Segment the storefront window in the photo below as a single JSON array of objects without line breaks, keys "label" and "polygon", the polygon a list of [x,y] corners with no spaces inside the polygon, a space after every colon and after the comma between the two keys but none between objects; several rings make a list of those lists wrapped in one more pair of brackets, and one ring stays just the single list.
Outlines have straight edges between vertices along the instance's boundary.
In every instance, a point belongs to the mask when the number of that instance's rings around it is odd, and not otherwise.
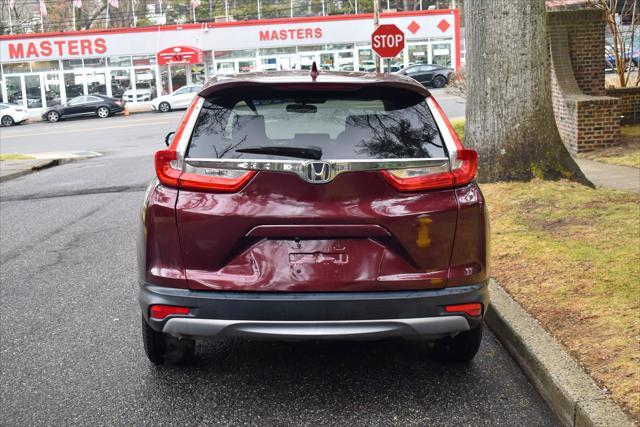
[{"label": "storefront window", "polygon": [[217,60],[222,59],[243,58],[252,57],[250,58],[256,57],[256,52],[255,48],[250,50],[244,50],[222,51],[214,51],[214,58]]},{"label": "storefront window", "polygon": [[375,71],[375,61],[373,51],[370,49],[358,49],[358,67],[359,71],[364,71],[368,72]]},{"label": "storefront window", "polygon": [[323,45],[310,45],[308,46],[299,46],[298,49],[299,52],[309,52],[325,50]]},{"label": "storefront window", "polygon": [[59,105],[61,102],[60,84],[59,77],[59,73],[49,73],[44,76],[45,94],[45,99],[47,107],[55,105]]},{"label": "storefront window", "polygon": [[335,57],[334,53],[322,53],[320,56],[320,65],[322,69],[327,70],[334,70],[335,68]]},{"label": "storefront window", "polygon": [[155,65],[157,60],[155,55],[141,55],[137,56],[132,56],[132,61],[134,66]]},{"label": "storefront window", "polygon": [[13,104],[23,104],[23,100],[21,84],[21,76],[7,76],[5,82],[6,84],[7,102]]},{"label": "storefront window", "polygon": [[448,67],[451,66],[451,43],[435,43],[431,45],[432,49],[432,63],[435,64]]},{"label": "storefront window", "polygon": [[114,56],[108,58],[108,62],[110,67],[129,67],[132,65],[132,61],[130,56]]},{"label": "storefront window", "polygon": [[130,70],[112,70],[110,74],[111,74],[111,85],[112,97],[120,99],[123,95],[126,90],[131,86],[131,74]]},{"label": "storefront window", "polygon": [[258,52],[260,56],[280,55],[285,54],[297,54],[296,47],[281,47],[279,48],[267,48],[259,49]]},{"label": "storefront window", "polygon": [[72,73],[64,73],[64,80],[66,96],[67,101],[75,97],[80,96],[84,94],[83,81],[83,75],[79,72]]},{"label": "storefront window", "polygon": [[28,62],[19,62],[15,63],[7,63],[2,65],[4,73],[7,74],[23,73],[27,73],[31,72],[30,65]]},{"label": "storefront window", "polygon": [[232,74],[236,72],[235,69],[235,63],[232,61],[228,61],[224,62],[217,62],[217,73],[222,75],[227,74]]},{"label": "storefront window", "polygon": [[318,61],[317,56],[316,54],[301,54],[300,57],[300,69],[303,70],[307,70],[311,69],[313,62],[317,62]]},{"label": "storefront window", "polygon": [[87,70],[86,73],[85,79],[87,86],[87,90],[88,94],[96,94],[107,95],[106,71],[102,70]]},{"label": "storefront window", "polygon": [[428,52],[428,44],[420,44],[418,45],[409,45],[408,50],[408,60],[410,65],[418,63],[426,63],[429,61]]},{"label": "storefront window", "polygon": [[143,69],[138,69],[134,70],[135,76],[135,92],[137,102],[152,101],[157,95],[156,81],[154,70],[150,68]]},{"label": "storefront window", "polygon": [[354,71],[353,55],[353,51],[348,51],[344,52],[338,52],[338,69],[342,71]]},{"label": "storefront window", "polygon": [[42,108],[42,97],[41,88],[40,75],[25,75],[25,86],[27,102],[27,108]]},{"label": "storefront window", "polygon": [[59,63],[56,59],[51,61],[40,61],[32,62],[31,66],[33,72],[44,71],[55,71],[59,70]]},{"label": "storefront window", "polygon": [[192,84],[204,84],[205,80],[205,76],[204,65],[202,64],[194,64],[192,65],[191,66],[191,78]]},{"label": "storefront window", "polygon": [[264,71],[274,71],[278,69],[277,58],[275,57],[271,57],[269,58],[262,58],[261,61],[261,70]]},{"label": "storefront window", "polygon": [[105,59],[103,58],[85,58],[84,61],[84,67],[87,68],[104,68],[105,66]]},{"label": "storefront window", "polygon": [[64,60],[62,61],[64,70],[80,69],[83,68],[83,64],[82,59],[73,59],[69,60]]},{"label": "storefront window", "polygon": [[248,60],[244,61],[239,61],[238,63],[239,71],[240,73],[257,71],[256,70],[256,61],[254,60]]}]

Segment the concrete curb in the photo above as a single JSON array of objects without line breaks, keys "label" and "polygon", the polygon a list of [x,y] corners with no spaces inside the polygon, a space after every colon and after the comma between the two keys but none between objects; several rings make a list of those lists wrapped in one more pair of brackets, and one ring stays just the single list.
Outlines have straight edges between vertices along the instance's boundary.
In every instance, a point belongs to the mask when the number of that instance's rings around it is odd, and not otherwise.
[{"label": "concrete curb", "polygon": [[0,176],[0,183],[15,179],[41,170],[76,161],[97,157],[101,154],[98,153],[84,156],[77,156],[65,158],[48,158],[34,159],[27,162],[32,163],[26,168],[18,170]]},{"label": "concrete curb", "polygon": [[590,426],[632,427],[633,424],[619,407],[597,386],[593,380],[564,349],[560,343],[551,336],[517,303],[492,279],[490,284],[491,302],[485,318],[485,322],[510,353],[563,424],[567,426],[585,427]]}]

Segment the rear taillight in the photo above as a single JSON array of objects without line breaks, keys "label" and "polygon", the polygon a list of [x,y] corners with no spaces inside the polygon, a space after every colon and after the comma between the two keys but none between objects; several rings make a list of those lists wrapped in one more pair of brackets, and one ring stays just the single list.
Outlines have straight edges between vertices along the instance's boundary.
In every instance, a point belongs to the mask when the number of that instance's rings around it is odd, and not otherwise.
[{"label": "rear taillight", "polygon": [[197,112],[203,101],[201,97],[196,97],[187,111],[174,137],[169,149],[157,151],[155,155],[155,164],[156,174],[161,184],[168,186],[187,190],[221,192],[235,192],[243,188],[256,173],[255,171],[249,171],[228,169],[198,168],[187,166],[183,172],[183,165],[179,160],[177,151],[184,134],[187,135],[197,115]]},{"label": "rear taillight", "polygon": [[198,168],[193,172],[182,172],[177,165],[177,152],[172,150],[162,150],[155,153],[155,164],[156,174],[160,182],[164,185],[187,190],[222,192],[235,192],[240,190],[256,173],[255,171],[249,171],[225,169]]},{"label": "rear taillight", "polygon": [[156,174],[161,184],[173,187],[178,187],[179,182],[178,181],[182,171],[177,168],[177,152],[172,150],[161,150],[155,153],[155,164]]},{"label": "rear taillight", "polygon": [[434,167],[386,170],[381,172],[397,191],[419,191],[441,189],[465,185],[471,182],[476,176],[478,157],[476,151],[464,148],[449,121],[441,108],[431,96],[427,100],[443,138],[452,142],[456,146],[455,158],[451,165],[445,165]]},{"label": "rear taillight", "polygon": [[248,171],[224,169],[203,169],[201,173],[196,173],[186,172],[181,175],[179,179],[179,188],[200,191],[231,192],[235,192],[243,188],[246,184],[256,173],[255,171]]}]

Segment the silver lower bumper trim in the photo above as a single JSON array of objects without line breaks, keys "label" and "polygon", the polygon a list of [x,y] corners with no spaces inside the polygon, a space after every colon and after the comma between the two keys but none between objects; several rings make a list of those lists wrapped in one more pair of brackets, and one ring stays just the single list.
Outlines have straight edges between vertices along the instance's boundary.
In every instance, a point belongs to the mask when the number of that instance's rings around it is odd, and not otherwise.
[{"label": "silver lower bumper trim", "polygon": [[249,337],[283,339],[351,339],[364,338],[403,337],[436,337],[458,333],[470,329],[468,321],[463,316],[444,316],[442,317],[391,319],[333,321],[270,321],[175,318],[169,319],[164,326],[163,332],[179,337]]}]

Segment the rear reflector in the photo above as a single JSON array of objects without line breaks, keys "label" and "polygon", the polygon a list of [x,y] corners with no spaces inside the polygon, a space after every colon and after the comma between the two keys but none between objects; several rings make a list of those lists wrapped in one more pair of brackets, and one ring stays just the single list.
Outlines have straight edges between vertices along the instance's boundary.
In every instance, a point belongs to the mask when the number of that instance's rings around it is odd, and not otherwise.
[{"label": "rear reflector", "polygon": [[480,316],[482,313],[482,305],[479,303],[470,303],[468,304],[462,304],[445,306],[445,312],[450,313],[464,313],[472,317]]},{"label": "rear reflector", "polygon": [[177,306],[161,305],[152,305],[150,308],[150,317],[155,320],[162,320],[171,315],[189,315],[190,309],[186,307]]}]

